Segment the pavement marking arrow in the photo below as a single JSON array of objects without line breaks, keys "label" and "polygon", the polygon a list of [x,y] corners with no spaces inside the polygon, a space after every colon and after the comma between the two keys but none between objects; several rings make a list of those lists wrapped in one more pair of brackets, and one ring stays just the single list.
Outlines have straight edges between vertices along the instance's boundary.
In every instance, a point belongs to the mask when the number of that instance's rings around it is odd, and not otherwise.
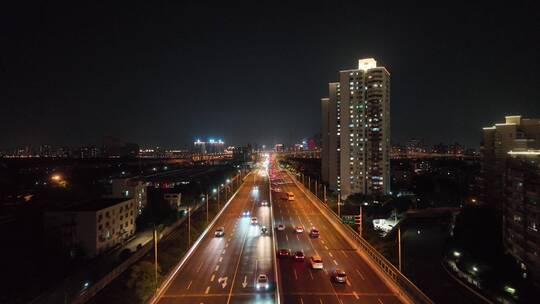
[{"label": "pavement marking arrow", "polygon": [[245,275],[244,280],[242,284],[243,288],[247,288],[246,287],[248,283],[247,282],[247,275],[246,277]]},{"label": "pavement marking arrow", "polygon": [[218,283],[221,284],[222,288],[224,288],[228,285],[227,284],[228,277],[221,277],[218,279]]}]

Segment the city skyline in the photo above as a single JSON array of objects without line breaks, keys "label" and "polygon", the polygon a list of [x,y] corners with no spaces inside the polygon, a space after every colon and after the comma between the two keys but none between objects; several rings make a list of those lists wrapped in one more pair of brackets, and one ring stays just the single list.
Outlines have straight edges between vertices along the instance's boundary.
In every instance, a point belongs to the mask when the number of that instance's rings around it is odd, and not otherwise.
[{"label": "city skyline", "polygon": [[[8,131],[0,140],[0,147],[14,147],[30,143],[78,145],[97,142],[105,135],[117,136],[131,142],[163,146],[186,146],[202,134],[217,134],[233,145],[252,143],[290,143],[319,131],[319,99],[324,93],[324,84],[332,80],[335,70],[345,69],[355,58],[376,57],[393,71],[393,142],[403,142],[412,137],[423,138],[428,142],[462,142],[465,146],[478,147],[482,127],[500,116],[525,114],[535,117],[540,115],[536,75],[540,68],[534,58],[539,41],[528,39],[539,25],[528,6],[500,9],[420,9],[410,13],[371,8],[359,19],[352,19],[355,6],[314,7],[309,15],[297,18],[303,7],[271,8],[260,11],[256,6],[239,9],[203,8],[197,4],[185,4],[166,8],[152,5],[134,5],[132,12],[115,3],[104,10],[92,5],[80,9],[60,4],[22,8],[13,4],[7,11],[3,35],[12,42],[3,49],[5,60],[2,98],[5,109],[0,116],[0,127]],[[379,19],[385,19],[384,28],[377,25]],[[238,120],[252,127],[238,126]],[[196,22],[201,17],[210,22]],[[528,68],[513,71],[526,64]]]}]

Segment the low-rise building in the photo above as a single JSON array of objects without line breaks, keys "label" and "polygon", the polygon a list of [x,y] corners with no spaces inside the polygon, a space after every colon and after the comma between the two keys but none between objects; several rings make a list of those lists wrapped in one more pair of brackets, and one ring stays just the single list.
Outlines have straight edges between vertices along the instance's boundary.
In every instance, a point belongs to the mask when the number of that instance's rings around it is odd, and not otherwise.
[{"label": "low-rise building", "polygon": [[112,179],[112,197],[117,198],[133,198],[136,202],[138,215],[140,215],[147,204],[147,194],[146,185],[144,182],[129,178],[122,178],[118,179]]},{"label": "low-rise building", "polygon": [[47,238],[63,249],[70,252],[78,248],[82,249],[87,257],[92,257],[100,254],[121,244],[135,234],[136,226],[135,221],[137,213],[137,205],[134,199],[130,198],[103,198],[74,205],[61,210],[46,212],[44,218],[45,229],[47,234]]}]

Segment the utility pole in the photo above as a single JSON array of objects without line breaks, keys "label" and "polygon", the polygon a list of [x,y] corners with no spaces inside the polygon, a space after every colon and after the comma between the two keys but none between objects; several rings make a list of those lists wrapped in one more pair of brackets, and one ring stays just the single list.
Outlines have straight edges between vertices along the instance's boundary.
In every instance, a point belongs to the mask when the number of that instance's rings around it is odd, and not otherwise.
[{"label": "utility pole", "polygon": [[220,191],[219,186],[218,184],[217,191],[217,199],[218,211],[220,208]]},{"label": "utility pole", "polygon": [[157,292],[158,288],[158,247],[157,236],[157,232],[155,224],[153,225],[154,247],[154,254],[155,260],[154,258],[155,268],[155,289]]},{"label": "utility pole", "polygon": [[402,265],[401,250],[401,235],[400,228],[398,225],[398,262],[399,270],[401,273],[402,269]]},{"label": "utility pole", "polygon": [[209,206],[208,191],[205,196],[206,204],[206,222],[208,226],[209,220]]}]

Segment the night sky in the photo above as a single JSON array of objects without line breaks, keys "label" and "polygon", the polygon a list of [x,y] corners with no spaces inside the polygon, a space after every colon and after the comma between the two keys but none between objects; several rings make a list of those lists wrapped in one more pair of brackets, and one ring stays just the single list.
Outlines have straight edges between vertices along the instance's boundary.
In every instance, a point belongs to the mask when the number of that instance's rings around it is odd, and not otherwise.
[{"label": "night sky", "polygon": [[540,18],[539,9],[515,0],[510,6],[498,8],[461,6],[454,9],[401,8],[393,10],[361,7],[362,1],[328,3],[317,7],[314,2],[277,6],[275,2],[252,1],[250,5],[216,7],[209,3],[187,4],[183,1],[166,5],[153,1],[95,4],[81,4],[76,1],[62,3],[43,1],[2,8],[0,23],[1,44],[0,125],[0,148],[11,148],[26,144],[99,144],[103,135],[111,135],[146,146],[188,147],[195,138],[222,138],[229,144],[293,142],[320,132],[320,98],[327,96],[328,83],[338,79],[338,70],[356,67],[358,58],[373,57],[390,71],[392,79],[391,101],[392,137],[394,142],[403,142],[412,137],[423,138],[428,142],[459,142],[475,148],[479,145],[481,127],[502,121],[505,114],[520,114],[530,117],[540,117]]}]

